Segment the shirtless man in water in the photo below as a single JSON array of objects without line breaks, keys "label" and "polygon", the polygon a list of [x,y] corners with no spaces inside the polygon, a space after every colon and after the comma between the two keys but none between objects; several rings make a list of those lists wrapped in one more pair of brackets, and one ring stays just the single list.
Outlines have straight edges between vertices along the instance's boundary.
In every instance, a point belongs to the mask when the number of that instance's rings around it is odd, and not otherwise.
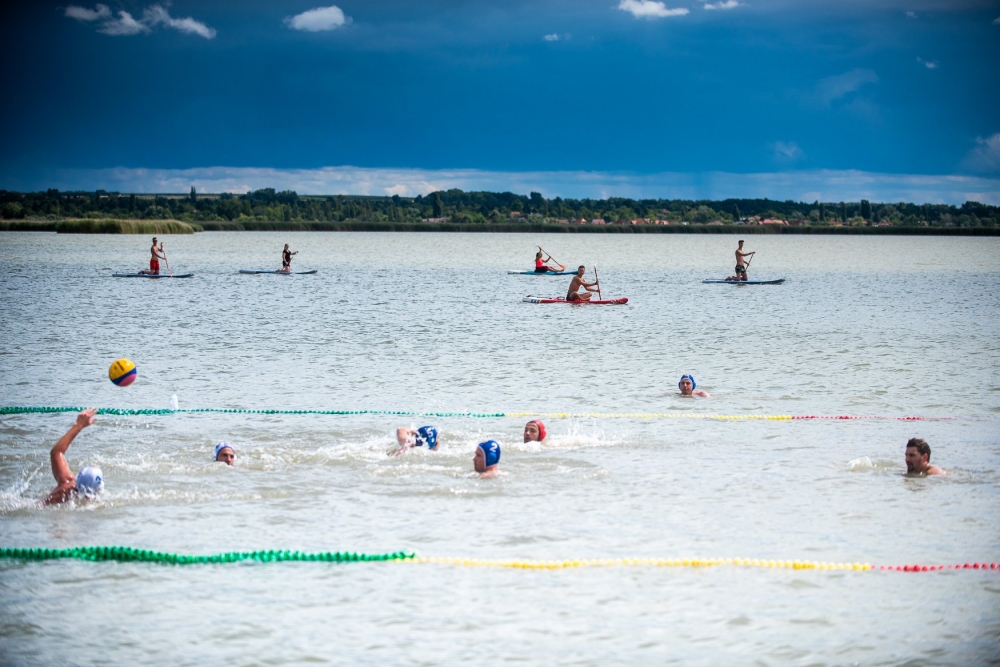
[{"label": "shirtless man in water", "polygon": [[52,472],[57,484],[43,502],[46,505],[59,504],[80,496],[96,496],[103,488],[103,473],[97,466],[85,466],[75,477],[67,462],[65,455],[71,443],[80,432],[95,422],[97,409],[91,408],[80,412],[74,424],[57,442],[50,451],[50,459]]},{"label": "shirtless man in water", "polygon": [[[596,282],[588,283],[582,279],[586,271],[585,266],[581,265],[578,269],[577,273],[573,278],[569,286],[566,299],[568,301],[590,301]],[[582,293],[578,291],[582,286],[586,291]]]},{"label": "shirtless man in water", "polygon": [[743,250],[744,240],[738,240],[738,248],[735,252],[736,260],[736,264],[735,271],[737,280],[744,281],[748,280],[747,271],[747,266],[748,262],[744,263],[744,259],[753,256],[755,252],[744,253]]},{"label": "shirtless man in water", "polygon": [[157,238],[153,237],[152,241],[150,262],[148,270],[142,270],[138,273],[148,275],[158,275],[160,272],[159,259],[165,259],[165,255],[163,253],[163,246],[161,241],[158,250],[157,245]]},{"label": "shirtless man in water", "polygon": [[905,462],[907,469],[907,475],[934,475],[945,474],[942,469],[929,463],[931,451],[929,445],[924,439],[912,438],[906,443],[905,454]]}]

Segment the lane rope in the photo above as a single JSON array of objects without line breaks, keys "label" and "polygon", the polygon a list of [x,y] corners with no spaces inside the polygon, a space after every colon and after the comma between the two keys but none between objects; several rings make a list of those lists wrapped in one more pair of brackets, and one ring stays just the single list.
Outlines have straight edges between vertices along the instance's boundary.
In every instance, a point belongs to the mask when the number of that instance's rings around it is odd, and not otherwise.
[{"label": "lane rope", "polygon": [[63,549],[35,548],[0,548],[0,558],[27,561],[39,561],[59,559],[77,559],[95,562],[138,562],[173,565],[234,563],[246,561],[267,562],[408,562],[418,564],[439,564],[469,567],[492,567],[509,569],[548,570],[594,567],[713,567],[726,566],[825,571],[872,571],[925,572],[947,570],[985,570],[1000,571],[1000,563],[977,562],[973,563],[936,565],[874,565],[867,563],[830,562],[739,558],[686,558],[682,559],[640,558],[543,560],[507,560],[449,557],[419,557],[413,552],[400,551],[381,554],[370,554],[351,552],[308,552],[285,550],[242,551],[203,555],[188,555],[123,547],[92,546]]},{"label": "lane rope", "polygon": [[[121,416],[151,416],[181,414],[216,413],[273,415],[328,415],[339,416],[362,415],[416,417],[514,418],[537,417],[556,419],[562,418],[641,419],[665,418],[670,419],[695,419],[725,421],[784,421],[807,420],[884,420],[907,421],[951,421],[961,419],[956,417],[859,415],[734,415],[687,413],[642,413],[554,412],[458,412],[379,410],[259,409],[231,408],[190,408],[168,409],[142,408],[106,408],[98,408],[98,414]],[[79,412],[86,408],[66,406],[0,406],[0,416],[10,415]]]}]

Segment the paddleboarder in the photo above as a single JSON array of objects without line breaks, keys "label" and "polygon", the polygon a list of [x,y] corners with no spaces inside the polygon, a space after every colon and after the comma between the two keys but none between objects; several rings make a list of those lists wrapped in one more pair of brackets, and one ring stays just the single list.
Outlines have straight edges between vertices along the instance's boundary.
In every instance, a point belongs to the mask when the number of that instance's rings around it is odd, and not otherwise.
[{"label": "paddleboarder", "polygon": [[280,272],[290,273],[290,265],[292,260],[292,256],[298,254],[298,251],[290,251],[289,244],[285,244],[282,253],[282,268]]},{"label": "paddleboarder", "polygon": [[750,257],[751,259],[755,252],[743,253],[744,240],[739,240],[737,250],[735,251],[736,261],[735,271],[737,280],[744,281],[748,281],[747,270],[750,261],[748,259],[745,264],[743,259]]},{"label": "paddleboarder", "polygon": [[535,261],[535,273],[543,273],[550,272],[557,273],[565,270],[565,266],[555,262],[559,264],[559,268],[557,268],[546,264],[555,260],[551,256],[546,253],[546,259],[542,260],[543,252],[539,245],[539,250],[536,254]]},{"label": "paddleboarder", "polygon": [[925,440],[917,438],[912,438],[906,443],[905,454],[905,461],[907,469],[907,475],[936,475],[945,474],[944,470],[929,463],[931,452],[930,446]]},{"label": "paddleboarder", "polygon": [[[582,264],[578,269],[577,273],[573,278],[568,288],[566,300],[571,302],[576,301],[589,301],[595,289],[597,282],[589,283],[583,280],[586,269]],[[578,292],[582,286],[586,291],[582,293]]]},{"label": "paddleboarder", "polygon": [[50,451],[50,459],[52,472],[57,484],[44,501],[45,505],[62,503],[79,496],[95,496],[103,489],[103,474],[99,467],[86,466],[75,477],[67,462],[65,454],[75,437],[85,428],[93,424],[97,419],[95,407],[80,411],[74,424],[57,442]]},{"label": "paddleboarder", "polygon": [[163,245],[161,241],[158,249],[157,244],[157,238],[153,236],[152,240],[151,253],[151,257],[148,270],[143,270],[139,271],[139,275],[159,275],[160,271],[159,259],[165,259],[165,255],[163,252]]}]

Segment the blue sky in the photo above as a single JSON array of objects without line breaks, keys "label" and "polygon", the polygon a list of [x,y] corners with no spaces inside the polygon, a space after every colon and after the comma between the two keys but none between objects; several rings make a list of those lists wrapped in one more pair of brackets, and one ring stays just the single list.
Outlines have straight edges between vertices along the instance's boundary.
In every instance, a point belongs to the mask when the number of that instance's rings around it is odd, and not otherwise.
[{"label": "blue sky", "polygon": [[1000,0],[746,0],[590,0],[370,2],[178,2],[166,3],[124,1],[86,4],[8,3],[0,11],[0,45],[7,98],[1,109],[0,188],[31,190],[49,187],[138,191],[233,190],[271,186],[313,193],[414,194],[439,188],[537,190],[551,196],[767,196],[781,199],[963,201],[968,198],[1000,204]]}]

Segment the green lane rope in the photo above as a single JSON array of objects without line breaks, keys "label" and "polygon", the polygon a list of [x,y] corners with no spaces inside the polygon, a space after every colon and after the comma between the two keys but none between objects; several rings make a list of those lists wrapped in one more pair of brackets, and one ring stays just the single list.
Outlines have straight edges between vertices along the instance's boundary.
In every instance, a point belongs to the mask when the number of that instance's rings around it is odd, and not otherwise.
[{"label": "green lane rope", "polygon": [[[336,416],[363,415],[414,417],[514,418],[533,417],[558,418],[612,418],[645,419],[657,418],[714,420],[723,421],[784,421],[807,420],[886,420],[909,421],[952,421],[960,418],[953,417],[897,416],[865,415],[765,415],[758,414],[736,415],[689,413],[666,413],[528,412],[452,412],[381,410],[256,409],[228,408],[155,409],[151,408],[98,408],[98,414],[122,416],[168,415],[177,414],[218,413],[272,415],[332,415]],[[8,415],[79,412],[86,408],[79,407],[5,406],[0,408],[0,416]]]},{"label": "green lane rope", "polygon": [[344,563],[349,562],[381,562],[411,560],[417,557],[415,553],[401,551],[383,554],[369,554],[350,552],[306,552],[286,550],[274,550],[230,552],[208,555],[185,555],[124,547],[109,547],[94,546],[63,549],[33,548],[0,548],[0,558],[36,561],[71,558],[92,561],[141,562],[165,564],[197,564],[230,563],[246,561],[272,562],[299,561]]}]

